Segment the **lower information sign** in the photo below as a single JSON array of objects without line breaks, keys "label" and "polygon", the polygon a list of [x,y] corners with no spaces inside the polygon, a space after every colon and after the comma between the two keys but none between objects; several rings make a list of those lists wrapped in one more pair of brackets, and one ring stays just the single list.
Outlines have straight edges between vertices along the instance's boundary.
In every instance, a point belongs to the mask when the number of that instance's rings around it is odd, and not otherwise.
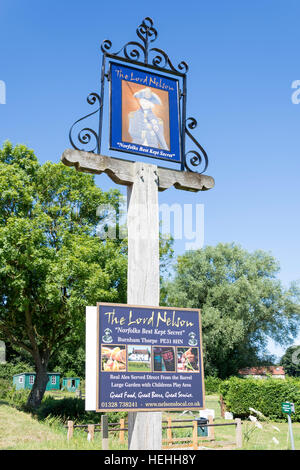
[{"label": "lower information sign", "polygon": [[117,304],[97,303],[98,325],[98,335],[97,348],[98,352],[97,367],[97,411],[146,411],[204,409],[204,377],[202,353],[201,321],[200,310],[164,307],[156,307],[134,306],[123,304]]}]

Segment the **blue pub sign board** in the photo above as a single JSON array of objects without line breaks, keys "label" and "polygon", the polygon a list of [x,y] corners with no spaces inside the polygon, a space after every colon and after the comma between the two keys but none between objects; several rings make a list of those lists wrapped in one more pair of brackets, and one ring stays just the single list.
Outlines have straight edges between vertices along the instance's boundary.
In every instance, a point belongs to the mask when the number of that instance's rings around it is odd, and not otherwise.
[{"label": "blue pub sign board", "polygon": [[97,411],[150,411],[200,409],[204,409],[204,377],[202,353],[201,320],[200,311],[196,309],[190,309],[163,307],[134,306],[119,304],[97,303],[97,355]]},{"label": "blue pub sign board", "polygon": [[179,95],[179,85],[176,79],[121,64],[110,62],[110,80],[111,84],[110,95],[110,148],[116,150],[179,163],[181,159]]}]

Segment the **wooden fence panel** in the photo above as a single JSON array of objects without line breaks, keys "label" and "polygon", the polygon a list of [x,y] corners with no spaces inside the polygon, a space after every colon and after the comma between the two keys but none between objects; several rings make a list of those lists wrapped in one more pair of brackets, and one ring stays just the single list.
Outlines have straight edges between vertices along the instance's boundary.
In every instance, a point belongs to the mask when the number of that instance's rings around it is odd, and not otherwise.
[{"label": "wooden fence panel", "polygon": [[[163,444],[161,449],[167,449],[179,447],[184,447],[198,449],[201,442],[208,441],[224,446],[233,445],[237,448],[242,448],[243,443],[242,436],[242,423],[241,419],[235,419],[235,421],[230,423],[214,423],[212,416],[208,416],[208,424],[200,426],[208,428],[208,436],[198,436],[198,423],[196,419],[174,420],[169,416],[165,422],[168,425],[162,428],[167,431],[166,433],[167,437],[162,440]],[[123,444],[125,443],[125,431],[129,431],[126,426],[125,419],[120,419],[119,423],[108,423],[108,419],[107,415],[101,415],[101,424],[91,424],[74,425],[74,421],[68,421],[67,428],[67,438],[68,440],[72,438],[74,433],[74,428],[84,428],[87,433],[88,431],[88,440],[94,441],[94,432],[101,432],[102,444],[102,450],[108,450],[108,440],[109,432],[119,433],[119,442]],[[231,442],[215,441],[215,427],[233,425],[236,427],[236,438],[234,443]],[[183,437],[177,437],[172,431],[176,429],[188,429],[192,430],[189,436]],[[178,426],[177,423],[184,423]]]}]

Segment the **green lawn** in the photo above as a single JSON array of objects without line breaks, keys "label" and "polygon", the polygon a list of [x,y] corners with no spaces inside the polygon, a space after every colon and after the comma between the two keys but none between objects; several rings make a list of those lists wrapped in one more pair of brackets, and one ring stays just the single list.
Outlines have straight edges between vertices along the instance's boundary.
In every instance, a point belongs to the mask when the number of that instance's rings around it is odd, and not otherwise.
[{"label": "green lawn", "polygon": [[[31,417],[30,414],[19,411],[3,402],[0,402],[0,450],[97,450],[101,449],[101,442],[100,433],[96,433],[94,441],[87,441],[87,433],[79,429],[75,429],[73,438],[67,441],[67,431],[61,424],[55,424],[51,426],[47,423],[42,423]],[[109,443],[110,449],[127,449],[126,445],[121,446],[116,439],[112,436]]]},{"label": "green lawn", "polygon": [[[242,427],[243,431],[243,450],[285,450],[290,448],[290,444],[287,421],[278,423],[258,420],[258,427],[249,419],[243,421]],[[218,423],[229,422],[221,418],[219,400],[218,402],[219,397],[216,395],[206,396],[206,408],[213,409],[215,410],[215,422]],[[216,440],[234,439],[235,432],[234,427],[228,426],[214,428]],[[300,450],[300,423],[293,423],[293,434],[294,436],[295,448]]]},{"label": "green lawn", "polygon": [[150,363],[147,363],[135,361],[128,361],[128,371],[131,372],[151,372],[151,367]]},{"label": "green lawn", "polygon": [[[82,430],[75,429],[73,438],[68,442],[67,437],[67,430],[60,424],[56,422],[51,427],[50,422],[39,422],[28,414],[17,410],[4,402],[0,402],[0,450],[97,450],[101,449],[101,433],[95,433],[95,440],[91,442],[87,440],[87,433]],[[290,443],[288,437],[288,423],[259,422],[262,428],[255,427],[251,420],[243,420],[243,450],[284,450],[290,448]],[[223,427],[215,427],[215,434],[216,442],[223,441],[224,446],[226,442],[235,441],[235,426],[225,426]],[[224,423],[229,422],[220,418],[220,407],[218,401],[218,396],[208,396],[206,400],[206,408],[213,408],[215,412],[215,423]],[[120,449],[127,449],[127,443],[120,444],[117,433],[110,433],[109,449],[113,450]],[[190,420],[191,415],[175,412],[163,413],[164,421],[169,415],[172,419],[183,419]],[[300,423],[293,423],[295,447],[300,450]],[[184,437],[192,436],[192,429],[173,429],[173,435]],[[202,445],[206,447],[212,445],[205,441]],[[194,417],[198,417],[198,413],[194,413]],[[162,437],[166,437],[165,429]],[[191,421],[186,425],[192,425]]]}]

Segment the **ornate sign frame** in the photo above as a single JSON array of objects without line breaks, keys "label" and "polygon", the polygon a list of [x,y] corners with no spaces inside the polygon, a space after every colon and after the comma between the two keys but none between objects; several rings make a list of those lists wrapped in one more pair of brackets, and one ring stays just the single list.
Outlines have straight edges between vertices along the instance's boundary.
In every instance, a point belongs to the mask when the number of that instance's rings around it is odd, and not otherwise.
[{"label": "ornate sign frame", "polygon": [[[190,132],[198,126],[195,118],[186,116],[187,90],[187,78],[188,66],[186,62],[182,61],[175,67],[166,52],[156,47],[150,47],[157,38],[158,33],[154,27],[152,18],[146,17],[139,26],[136,31],[139,40],[127,42],[118,52],[111,52],[112,44],[110,40],[104,40],[101,46],[102,53],[101,82],[100,94],[96,93],[90,93],[87,98],[87,102],[91,105],[98,105],[96,110],[77,120],[72,126],[69,133],[69,139],[73,148],[77,150],[85,150],[101,155],[101,150],[103,119],[103,107],[106,81],[111,81],[111,62],[135,66],[139,71],[146,70],[154,75],[160,73],[165,77],[169,76],[178,81],[179,115],[180,115],[178,133],[179,149],[172,162],[180,163],[180,169],[201,174],[205,172],[208,166],[208,158],[204,149]],[[78,133],[76,129],[81,122],[94,115],[99,115],[99,122],[97,130],[87,127],[82,128]],[[186,134],[190,139],[196,148],[186,151]],[[172,161],[172,158],[158,155],[156,158]],[[115,147],[110,138],[111,150],[122,150]],[[127,153],[137,153],[143,155],[147,153],[130,151],[126,149]],[[88,150],[89,144],[92,148]]]}]

